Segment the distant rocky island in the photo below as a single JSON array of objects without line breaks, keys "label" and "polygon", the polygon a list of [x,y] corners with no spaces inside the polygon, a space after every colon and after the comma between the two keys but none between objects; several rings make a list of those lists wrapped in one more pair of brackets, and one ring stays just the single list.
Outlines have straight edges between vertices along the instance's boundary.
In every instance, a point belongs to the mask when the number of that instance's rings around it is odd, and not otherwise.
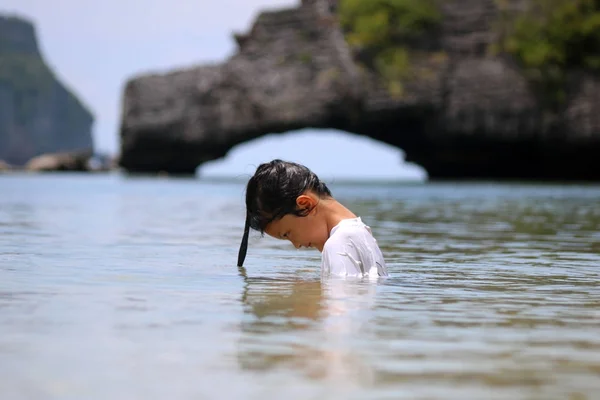
[{"label": "distant rocky island", "polygon": [[407,161],[423,165],[431,179],[600,180],[600,115],[599,44],[594,29],[598,29],[598,2],[585,0],[578,3],[535,0],[409,0],[394,2],[397,8],[391,16],[374,9],[382,2],[351,0],[302,0],[298,7],[261,12],[248,32],[234,34],[238,52],[222,63],[130,78],[123,93],[120,166],[131,172],[191,173],[202,163],[223,157],[235,146],[267,134],[310,128],[331,128],[371,137],[404,150]]},{"label": "distant rocky island", "polygon": [[22,167],[37,156],[49,154],[61,153],[60,157],[49,163],[47,155],[45,164],[37,161],[31,164],[59,169],[83,168],[79,163],[64,164],[56,161],[87,158],[93,153],[92,126],[94,119],[92,114],[73,93],[62,84],[44,61],[39,48],[35,29],[32,23],[20,17],[0,15],[0,161],[0,169],[7,169],[11,167]]}]

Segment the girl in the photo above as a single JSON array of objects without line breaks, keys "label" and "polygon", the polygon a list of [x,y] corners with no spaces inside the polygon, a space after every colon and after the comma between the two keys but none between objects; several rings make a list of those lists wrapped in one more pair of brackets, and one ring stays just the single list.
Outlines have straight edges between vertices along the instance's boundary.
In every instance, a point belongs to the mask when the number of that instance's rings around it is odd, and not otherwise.
[{"label": "girl", "polygon": [[238,256],[238,267],[242,266],[246,255],[250,228],[278,239],[289,240],[297,248],[317,248],[322,254],[321,273],[326,274],[348,276],[388,276],[384,259],[370,228],[363,223],[359,217],[333,198],[329,189],[316,175],[305,166],[277,159],[267,163],[261,164],[248,182],[246,190],[246,219],[244,232]]}]

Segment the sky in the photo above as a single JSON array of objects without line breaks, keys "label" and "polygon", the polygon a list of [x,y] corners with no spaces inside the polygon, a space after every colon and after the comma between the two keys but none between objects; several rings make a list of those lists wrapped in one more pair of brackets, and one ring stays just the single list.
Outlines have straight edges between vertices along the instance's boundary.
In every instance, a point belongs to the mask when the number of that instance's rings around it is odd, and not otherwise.
[{"label": "sky", "polygon": [[[0,13],[16,15],[27,18],[35,24],[42,54],[59,79],[77,95],[95,116],[93,131],[95,147],[100,152],[116,155],[119,148],[118,131],[123,86],[128,78],[145,73],[167,72],[172,69],[223,61],[236,50],[232,33],[248,31],[260,10],[293,7],[300,1],[290,0],[88,0],[1,0]],[[342,178],[424,179],[425,173],[420,167],[403,163],[403,152],[399,149],[372,140],[343,132],[322,130],[304,130],[280,135],[269,135],[233,148],[224,159],[205,164],[199,170],[202,175],[246,175],[261,162],[274,158],[288,159],[303,163],[319,173]]]}]

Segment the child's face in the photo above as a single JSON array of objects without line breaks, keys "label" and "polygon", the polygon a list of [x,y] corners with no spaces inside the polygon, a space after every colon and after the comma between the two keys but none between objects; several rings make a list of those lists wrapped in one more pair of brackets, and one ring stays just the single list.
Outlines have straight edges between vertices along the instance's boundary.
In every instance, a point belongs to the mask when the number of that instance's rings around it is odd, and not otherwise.
[{"label": "child's face", "polygon": [[272,222],[266,227],[265,232],[269,235],[277,239],[288,240],[297,248],[304,247],[312,247],[318,249],[321,253],[325,243],[329,236],[328,226],[323,213],[318,212],[317,208],[319,201],[318,197],[309,192],[298,197],[297,204],[299,209],[311,210],[307,216],[298,216],[291,214],[287,214],[282,218]]},{"label": "child's face", "polygon": [[297,248],[306,247],[311,247],[316,248],[322,252],[325,243],[328,238],[327,224],[317,216],[312,213],[307,216],[301,217],[290,214],[286,215],[282,218],[269,224],[265,230],[267,234],[277,239],[288,240]]}]

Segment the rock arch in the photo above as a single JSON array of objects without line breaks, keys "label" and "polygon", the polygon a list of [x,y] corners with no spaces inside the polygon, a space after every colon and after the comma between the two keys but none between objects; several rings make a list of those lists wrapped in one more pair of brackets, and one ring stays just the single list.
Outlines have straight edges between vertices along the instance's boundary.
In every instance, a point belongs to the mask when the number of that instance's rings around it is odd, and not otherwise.
[{"label": "rock arch", "polygon": [[297,131],[290,131],[282,134],[266,135],[234,147],[225,157],[202,164],[196,174],[203,178],[248,179],[260,163],[276,158],[303,163],[313,169],[324,180],[328,182],[371,179],[379,181],[396,180],[411,180],[420,181],[427,178],[425,171],[419,165],[404,163],[405,154],[402,150],[370,138],[332,129],[304,129]]},{"label": "rock arch", "polygon": [[266,134],[311,128],[336,129],[367,136],[403,149],[407,161],[424,166],[430,178],[487,178],[600,180],[600,162],[596,155],[600,149],[600,113],[594,112],[600,98],[600,82],[597,77],[579,73],[571,79],[573,85],[567,104],[559,116],[549,117],[543,113],[524,77],[508,60],[483,54],[481,48],[495,39],[492,26],[497,11],[494,0],[444,0],[440,2],[444,18],[438,42],[440,50],[434,53],[420,52],[421,56],[411,61],[417,74],[405,86],[402,96],[393,96],[378,77],[357,67],[336,21],[333,0],[304,0],[298,7],[261,13],[248,33],[234,35],[239,51],[223,63],[133,78],[127,82],[123,102],[120,165],[130,172],[148,172],[193,173],[199,164],[222,157],[234,146]]}]

